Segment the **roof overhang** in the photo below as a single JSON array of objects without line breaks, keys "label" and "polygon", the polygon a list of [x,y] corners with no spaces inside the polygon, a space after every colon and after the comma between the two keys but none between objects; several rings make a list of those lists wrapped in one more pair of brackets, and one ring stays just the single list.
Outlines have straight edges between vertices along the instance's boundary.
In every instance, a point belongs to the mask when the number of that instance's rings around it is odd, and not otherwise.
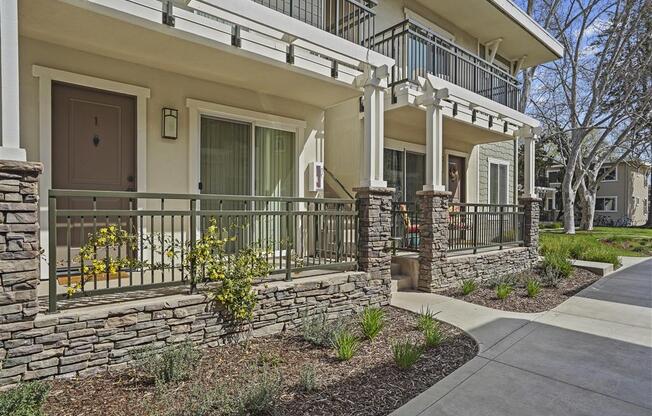
[{"label": "roof overhang", "polygon": [[461,29],[478,38],[481,43],[485,43],[501,39],[499,54],[511,60],[523,60],[521,67],[524,68],[555,60],[562,57],[564,53],[564,47],[531,17],[510,0],[465,0],[462,7],[459,0],[416,0],[437,14],[442,16]]}]

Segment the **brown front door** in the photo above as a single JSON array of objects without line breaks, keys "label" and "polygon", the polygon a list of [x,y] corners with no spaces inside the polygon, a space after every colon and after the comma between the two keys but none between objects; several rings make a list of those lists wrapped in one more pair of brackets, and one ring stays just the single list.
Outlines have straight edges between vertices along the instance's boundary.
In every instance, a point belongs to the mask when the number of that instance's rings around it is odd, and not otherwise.
[{"label": "brown front door", "polygon": [[465,158],[462,157],[449,155],[448,158],[448,189],[452,194],[452,201],[462,203],[466,202],[465,194],[466,184],[466,179]]},{"label": "brown front door", "polygon": [[135,190],[136,182],[135,97],[64,84],[56,83],[52,85],[52,142],[52,186],[57,189],[102,190],[122,191]]},{"label": "brown front door", "polygon": [[[52,83],[52,188],[57,189],[118,191],[136,191],[136,176],[135,97],[60,83]],[[72,263],[76,263],[74,258],[79,248],[93,229],[91,225],[97,222],[97,227],[114,224],[124,227],[132,227],[126,218],[87,218],[82,228],[82,218],[70,218],[70,225],[65,218],[58,218],[57,235],[57,259],[67,262],[70,255]],[[91,209],[93,205],[92,198],[57,198],[57,209]],[[129,200],[116,198],[98,198],[96,208],[101,209],[125,209],[129,207]]]}]

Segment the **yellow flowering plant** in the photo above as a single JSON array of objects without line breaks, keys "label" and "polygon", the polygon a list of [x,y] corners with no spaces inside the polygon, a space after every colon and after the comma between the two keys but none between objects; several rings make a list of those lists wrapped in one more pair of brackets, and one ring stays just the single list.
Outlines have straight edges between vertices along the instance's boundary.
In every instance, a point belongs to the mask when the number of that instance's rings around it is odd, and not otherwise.
[{"label": "yellow flowering plant", "polygon": [[255,279],[267,276],[271,271],[271,266],[266,259],[264,250],[254,245],[235,250],[228,244],[236,241],[237,237],[225,229],[219,229],[215,219],[211,219],[201,238],[189,250],[184,260],[184,266],[197,281],[213,282],[217,283],[210,292],[214,300],[223,305],[224,309],[236,320],[243,321],[253,319],[253,311],[256,305],[257,297],[253,287]]}]

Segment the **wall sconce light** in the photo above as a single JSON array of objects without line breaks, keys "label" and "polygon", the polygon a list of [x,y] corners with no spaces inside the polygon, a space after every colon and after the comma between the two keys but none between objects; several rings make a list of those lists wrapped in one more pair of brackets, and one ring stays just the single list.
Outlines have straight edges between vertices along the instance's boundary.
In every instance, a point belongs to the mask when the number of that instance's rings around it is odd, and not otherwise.
[{"label": "wall sconce light", "polygon": [[174,139],[178,139],[178,110],[170,108],[163,108],[162,113],[162,134],[163,138]]}]

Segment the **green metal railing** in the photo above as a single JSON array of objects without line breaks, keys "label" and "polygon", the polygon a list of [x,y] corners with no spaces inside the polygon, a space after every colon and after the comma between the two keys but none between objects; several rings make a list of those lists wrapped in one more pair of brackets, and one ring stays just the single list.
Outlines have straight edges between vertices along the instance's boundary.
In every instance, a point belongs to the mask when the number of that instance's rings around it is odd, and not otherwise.
[{"label": "green metal railing", "polygon": [[501,250],[507,246],[521,245],[523,243],[524,221],[523,207],[518,205],[449,203],[449,252],[470,251],[477,253],[478,249],[497,248]]},{"label": "green metal railing", "polygon": [[[356,238],[358,221],[355,201],[346,199],[328,199],[148,193],[68,190],[49,190],[49,242],[48,246],[49,282],[49,311],[57,311],[57,300],[70,296],[70,292],[85,295],[147,289],[164,286],[186,284],[193,293],[197,283],[206,280],[204,276],[190,276],[192,268],[185,267],[187,255],[213,219],[220,230],[227,230],[236,239],[227,243],[227,252],[236,253],[239,249],[252,245],[259,247],[272,268],[272,274],[259,281],[289,279],[305,271],[355,269],[357,262]],[[97,246],[97,237],[110,228],[130,237],[128,243],[120,242],[114,245]],[[78,253],[83,246],[92,251],[92,260]],[[92,265],[99,261],[101,273]],[[119,266],[110,268],[114,261]]]}]

